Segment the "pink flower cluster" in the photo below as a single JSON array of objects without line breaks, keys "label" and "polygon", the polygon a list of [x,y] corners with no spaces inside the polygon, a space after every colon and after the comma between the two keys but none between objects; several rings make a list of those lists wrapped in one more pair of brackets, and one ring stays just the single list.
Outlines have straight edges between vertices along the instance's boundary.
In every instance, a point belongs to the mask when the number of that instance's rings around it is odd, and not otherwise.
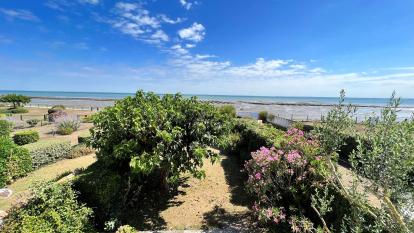
[{"label": "pink flower cluster", "polygon": [[300,153],[296,150],[291,150],[293,151],[289,151],[285,156],[286,159],[288,163],[293,163],[297,161],[297,160],[301,158],[301,157]]}]

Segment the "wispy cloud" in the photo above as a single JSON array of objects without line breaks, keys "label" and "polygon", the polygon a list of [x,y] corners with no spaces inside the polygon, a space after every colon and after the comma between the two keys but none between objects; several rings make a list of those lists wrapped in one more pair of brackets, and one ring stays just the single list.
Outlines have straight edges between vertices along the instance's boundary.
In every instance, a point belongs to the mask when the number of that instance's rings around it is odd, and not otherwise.
[{"label": "wispy cloud", "polygon": [[1,14],[8,19],[11,20],[17,19],[31,21],[39,21],[41,20],[30,11],[21,9],[10,9],[0,8],[0,14]]},{"label": "wispy cloud", "polygon": [[185,28],[178,31],[178,35],[179,35],[181,39],[188,40],[194,42],[199,42],[203,40],[205,36],[206,32],[205,31],[205,27],[201,24],[195,22],[193,25],[188,28]]},{"label": "wispy cloud", "polygon": [[164,14],[151,14],[151,12],[144,8],[142,4],[137,3],[123,2],[118,2],[115,6],[115,17],[111,18],[97,17],[98,21],[109,23],[113,27],[117,29],[124,34],[131,36],[136,39],[152,44],[160,45],[166,42],[170,41],[170,37],[162,28],[162,24],[177,24],[182,22],[186,19],[179,18],[175,19],[170,18]]},{"label": "wispy cloud", "polygon": [[82,3],[85,3],[89,4],[96,5],[100,3],[100,0],[78,0]]},{"label": "wispy cloud", "polygon": [[179,0],[180,4],[187,10],[189,10],[194,6],[192,5],[199,3],[195,1],[196,2],[190,2],[190,0]]}]

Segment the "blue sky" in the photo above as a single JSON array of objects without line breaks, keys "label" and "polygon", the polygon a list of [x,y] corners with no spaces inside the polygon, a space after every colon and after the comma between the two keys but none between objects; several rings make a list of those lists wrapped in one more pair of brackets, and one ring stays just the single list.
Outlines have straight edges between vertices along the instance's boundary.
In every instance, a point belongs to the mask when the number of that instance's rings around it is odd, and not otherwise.
[{"label": "blue sky", "polygon": [[414,0],[387,1],[337,0],[262,0],[258,1],[234,0],[61,0],[30,1],[24,0],[2,1],[0,3],[0,89],[18,90],[78,91],[131,92],[140,89],[161,93],[220,94],[287,96],[337,96],[340,89],[345,88],[349,96],[362,97],[388,97],[394,89],[402,97],[414,99]]}]

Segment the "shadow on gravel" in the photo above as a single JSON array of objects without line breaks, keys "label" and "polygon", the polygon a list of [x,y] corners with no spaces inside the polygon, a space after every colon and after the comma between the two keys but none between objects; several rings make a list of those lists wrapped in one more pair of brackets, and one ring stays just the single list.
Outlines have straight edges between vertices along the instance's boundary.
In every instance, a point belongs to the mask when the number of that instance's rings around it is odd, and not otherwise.
[{"label": "shadow on gravel", "polygon": [[182,202],[174,201],[174,197],[178,195],[185,195],[186,193],[178,190],[178,187],[183,185],[187,182],[188,178],[182,178],[176,186],[171,188],[168,193],[156,193],[148,194],[139,201],[140,205],[127,211],[129,212],[123,216],[125,223],[134,227],[137,229],[146,231],[150,230],[152,231],[165,230],[167,224],[163,218],[160,215],[161,212],[169,208],[174,206],[178,206],[182,204]]},{"label": "shadow on gravel", "polygon": [[246,174],[241,171],[243,169],[240,165],[239,159],[235,156],[229,155],[225,155],[222,157],[221,166],[223,167],[227,184],[230,186],[231,192],[231,204],[238,205],[250,207],[252,202],[246,192],[244,184],[247,179]]},{"label": "shadow on gravel", "polygon": [[204,223],[202,227],[205,230],[218,228],[220,229],[224,229],[228,232],[261,232],[257,228],[256,224],[252,221],[254,217],[252,216],[250,212],[240,213],[228,213],[225,209],[215,206],[215,208],[210,212],[204,214]]}]

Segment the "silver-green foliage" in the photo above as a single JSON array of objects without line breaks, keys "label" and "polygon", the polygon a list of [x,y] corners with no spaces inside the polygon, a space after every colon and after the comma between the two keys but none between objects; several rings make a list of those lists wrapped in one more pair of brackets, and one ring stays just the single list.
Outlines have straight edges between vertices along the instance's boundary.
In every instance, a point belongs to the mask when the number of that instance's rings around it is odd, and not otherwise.
[{"label": "silver-green foliage", "polygon": [[50,140],[48,141],[41,141],[23,146],[29,150],[31,158],[32,158],[33,168],[36,169],[43,165],[45,165],[67,157],[69,156],[72,150],[72,147],[69,141]]}]

